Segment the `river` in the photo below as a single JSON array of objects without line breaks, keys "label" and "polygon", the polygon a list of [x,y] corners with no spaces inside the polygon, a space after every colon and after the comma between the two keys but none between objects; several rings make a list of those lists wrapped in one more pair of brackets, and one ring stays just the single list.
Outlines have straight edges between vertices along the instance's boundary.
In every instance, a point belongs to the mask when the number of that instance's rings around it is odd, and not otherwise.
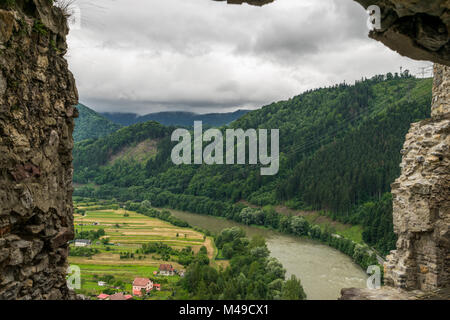
[{"label": "river", "polygon": [[365,287],[367,276],[360,267],[353,262],[350,257],[330,247],[315,241],[292,236],[285,235],[278,232],[267,229],[240,224],[233,221],[215,217],[184,212],[174,210],[170,210],[173,215],[185,221],[194,226],[217,233],[223,229],[238,226],[244,229],[249,237],[258,234],[264,236],[272,256],[278,259],[283,265],[286,270],[286,276],[289,277],[293,274],[297,276],[301,281],[309,300],[336,300],[340,295],[341,288],[355,287]]}]

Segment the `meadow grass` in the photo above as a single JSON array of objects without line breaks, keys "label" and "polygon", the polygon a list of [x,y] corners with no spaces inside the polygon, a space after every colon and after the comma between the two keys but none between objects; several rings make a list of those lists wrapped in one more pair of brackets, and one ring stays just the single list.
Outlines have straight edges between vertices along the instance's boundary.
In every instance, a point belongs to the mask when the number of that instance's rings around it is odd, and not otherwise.
[{"label": "meadow grass", "polygon": [[[98,286],[97,279],[107,275],[114,275],[114,281],[122,281],[125,286],[121,291],[131,292],[131,283],[135,277],[154,277],[153,273],[158,270],[159,264],[166,263],[172,264],[177,269],[186,269],[176,262],[178,256],[170,256],[168,261],[162,261],[157,253],[141,254],[136,252],[143,244],[148,243],[160,242],[178,249],[190,247],[196,252],[203,246],[207,247],[208,255],[213,266],[225,265],[223,261],[216,263],[215,259],[217,252],[213,237],[206,237],[201,233],[190,228],[177,227],[165,221],[122,209],[101,209],[102,205],[91,202],[82,204],[86,215],[74,214],[75,231],[96,231],[102,228],[106,233],[101,239],[95,240],[90,248],[98,249],[98,253],[90,257],[81,257],[69,256],[69,263],[80,267],[81,271],[82,287],[78,292],[93,296],[101,293],[107,288]],[[151,292],[150,299],[165,299],[171,295],[171,288],[181,278],[177,276],[156,276],[162,283],[162,292]],[[134,253],[134,258],[120,258],[121,253]],[[109,246],[100,242],[104,238],[109,238]],[[74,204],[80,209],[79,203]],[[99,225],[93,225],[94,221]]]}]

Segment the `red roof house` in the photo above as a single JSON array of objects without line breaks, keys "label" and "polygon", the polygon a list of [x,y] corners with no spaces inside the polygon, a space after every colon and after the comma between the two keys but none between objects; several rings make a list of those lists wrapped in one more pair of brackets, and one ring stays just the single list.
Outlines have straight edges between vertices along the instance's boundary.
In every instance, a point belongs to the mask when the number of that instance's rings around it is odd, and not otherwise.
[{"label": "red roof house", "polygon": [[125,295],[122,293],[115,293],[117,294],[112,294],[114,295],[109,296],[109,300],[128,300],[132,299],[132,296],[130,295]]},{"label": "red roof house", "polygon": [[98,295],[97,298],[101,300],[107,300],[110,296],[107,294],[101,293],[103,294]]},{"label": "red roof house", "polygon": [[155,284],[154,283],[153,288],[159,291],[161,290],[161,285],[159,284]]},{"label": "red roof house", "polygon": [[132,285],[133,287],[133,295],[137,296],[141,296],[142,294],[142,290],[145,290],[145,292],[148,292],[153,289],[153,283],[150,279],[146,278],[135,278]]},{"label": "red roof house", "polygon": [[160,264],[159,270],[161,275],[174,275],[175,272],[173,266],[169,264]]}]

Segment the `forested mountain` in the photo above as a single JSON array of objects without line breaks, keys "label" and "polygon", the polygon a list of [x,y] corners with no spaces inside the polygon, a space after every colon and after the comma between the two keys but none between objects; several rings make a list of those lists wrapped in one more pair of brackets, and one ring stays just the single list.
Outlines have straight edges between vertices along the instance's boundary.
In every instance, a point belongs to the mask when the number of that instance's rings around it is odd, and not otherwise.
[{"label": "forested mountain", "polygon": [[93,110],[82,104],[78,104],[76,107],[79,112],[79,116],[75,120],[75,128],[73,133],[74,141],[78,142],[85,139],[94,139],[111,134],[113,132],[121,128],[121,125],[112,122],[105,118],[101,116]]},{"label": "forested mountain", "polygon": [[[101,187],[83,187],[75,192],[79,195],[102,197],[114,197],[121,200],[140,200],[149,199],[153,204],[161,206],[167,205],[185,210],[224,216],[240,221],[253,222],[251,218],[241,216],[242,205],[236,203],[243,199],[260,206],[284,203],[293,208],[325,211],[334,219],[347,223],[363,225],[364,231],[364,240],[385,253],[396,245],[392,227],[392,210],[390,194],[390,185],[399,174],[400,152],[405,136],[411,123],[429,117],[432,79],[416,79],[407,74],[397,75],[388,74],[357,82],[353,85],[342,84],[331,87],[309,91],[286,101],[277,102],[247,114],[229,126],[235,128],[251,128],[280,129],[280,172],[274,176],[260,176],[259,165],[190,165],[176,166],[171,163],[170,154],[174,143],[170,142],[170,133],[174,130],[151,122],[128,127],[102,139],[77,144],[74,149],[75,181],[79,183],[93,182]],[[107,159],[127,145],[136,144],[149,138],[158,140],[158,153],[144,162],[127,160],[109,163]]]},{"label": "forested mountain", "polygon": [[[125,148],[136,145],[141,142],[150,139],[155,140],[165,138],[167,139],[175,128],[173,127],[166,127],[156,122],[150,121],[151,122],[142,123],[120,129],[108,136],[97,139],[90,139],[82,141],[76,144],[73,152],[74,158],[73,162],[78,174],[82,175],[81,169],[89,170],[89,172],[95,176],[99,173],[98,169],[104,169],[103,165],[107,164],[111,157],[118,154]],[[79,176],[73,180],[77,183]],[[161,156],[163,152],[159,152],[157,156]],[[136,165],[143,165],[143,163],[139,163]]]},{"label": "forested mountain", "polygon": [[172,125],[188,127],[192,126],[195,121],[202,121],[204,125],[215,126],[220,126],[228,124],[246,114],[251,110],[238,110],[238,111],[227,113],[221,113],[199,114],[188,112],[165,112],[153,113],[141,116],[133,113],[102,113],[103,116],[115,123],[125,126],[150,121],[155,121],[165,125]]}]

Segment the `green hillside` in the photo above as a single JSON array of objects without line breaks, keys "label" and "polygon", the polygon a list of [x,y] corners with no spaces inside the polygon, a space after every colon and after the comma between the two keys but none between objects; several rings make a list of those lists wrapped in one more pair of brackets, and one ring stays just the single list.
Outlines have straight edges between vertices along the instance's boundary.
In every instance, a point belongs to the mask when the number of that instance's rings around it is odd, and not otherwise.
[{"label": "green hillside", "polygon": [[[277,176],[261,176],[258,165],[192,165],[174,166],[169,159],[173,143],[169,142],[172,129],[153,123],[142,124],[122,129],[112,135],[91,143],[76,144],[74,152],[75,181],[79,183],[93,182],[101,187],[93,190],[88,187],[77,189],[75,194],[102,198],[114,197],[120,200],[139,200],[150,199],[155,206],[169,206],[178,209],[227,217],[240,222],[269,225],[268,217],[242,216],[242,199],[259,206],[283,204],[295,209],[316,210],[338,221],[363,226],[363,240],[385,253],[395,245],[395,238],[392,228],[392,211],[390,193],[390,185],[399,174],[400,153],[405,135],[411,123],[429,117],[431,98],[431,79],[417,79],[405,74],[400,76],[389,74],[358,82],[353,85],[342,84],[331,87],[309,91],[286,101],[277,102],[247,114],[230,125],[235,128],[280,128],[280,170]],[[151,131],[153,138],[158,138],[157,154],[146,161],[126,160],[110,163],[108,159],[126,145],[136,144],[148,138]]]},{"label": "green hillside", "polygon": [[79,112],[79,117],[75,119],[75,127],[73,135],[75,143],[86,139],[94,139],[111,134],[113,132],[121,128],[121,125],[116,124],[105,118],[100,115],[93,110],[82,104],[79,104],[76,106]]}]

